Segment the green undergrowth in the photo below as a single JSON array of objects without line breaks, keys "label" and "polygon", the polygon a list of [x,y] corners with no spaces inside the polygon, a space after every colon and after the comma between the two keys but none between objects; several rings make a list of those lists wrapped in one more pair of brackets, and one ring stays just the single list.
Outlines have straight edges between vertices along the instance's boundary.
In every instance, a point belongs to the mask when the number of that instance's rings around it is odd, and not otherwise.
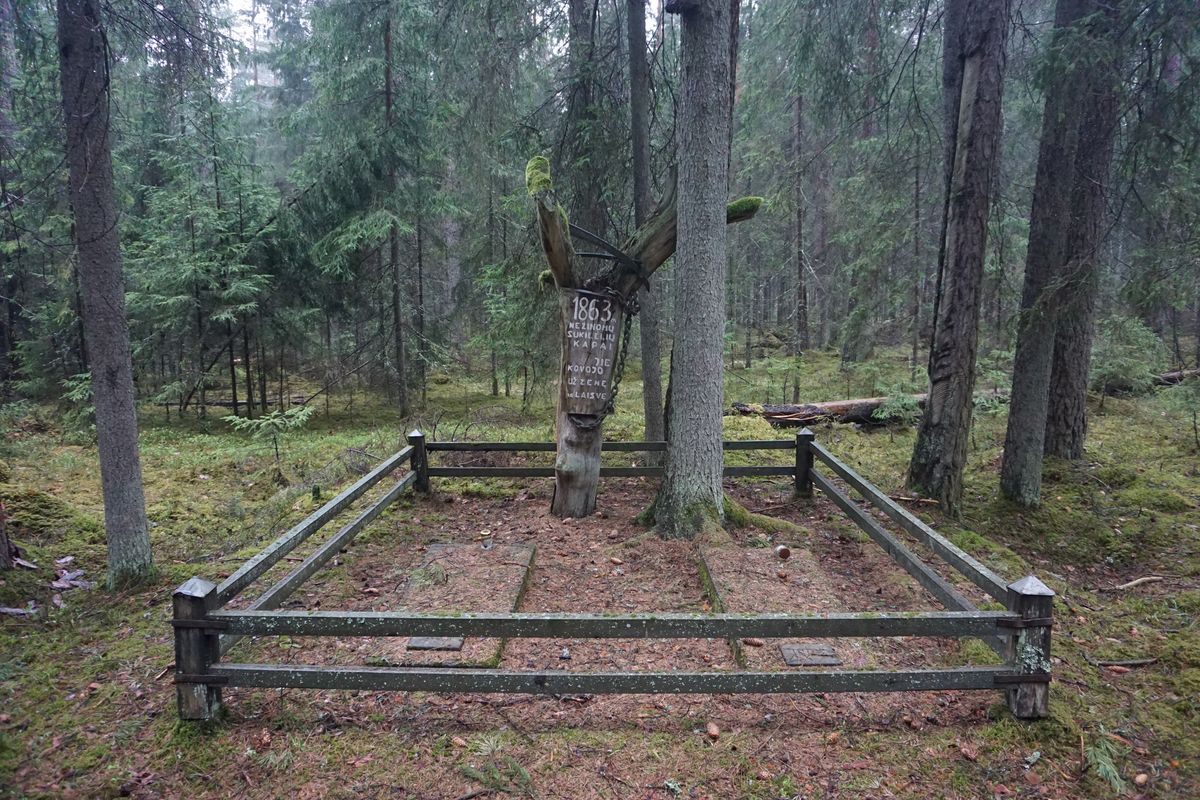
[{"label": "green undergrowth", "polygon": [[[168,618],[171,589],[194,574],[216,581],[404,442],[405,432],[420,427],[432,439],[552,441],[554,393],[540,386],[523,405],[517,384],[512,397],[491,397],[485,375],[430,384],[430,409],[403,420],[383,398],[337,396],[284,441],[278,465],[272,451],[215,419],[164,418],[160,407],[142,413],[142,459],[157,576],[136,592],[103,590],[104,541],[95,448],[73,443],[46,409],[30,405],[4,410],[0,494],[10,512],[12,540],[38,569],[0,574],[0,605],[22,608],[33,599],[41,611],[33,618],[0,617],[0,711],[13,721],[0,725],[0,786],[12,785],[14,771],[41,758],[64,783],[54,794],[115,795],[135,771],[177,776],[178,783],[203,794],[204,777],[237,766],[260,780],[304,770],[337,769],[376,746],[376,762],[360,769],[405,773],[410,754],[428,755],[432,743],[401,733],[385,742],[374,729],[348,725],[343,736],[314,735],[310,710],[272,692],[239,695],[235,718],[200,729],[175,723],[168,678],[156,679],[173,660]],[[951,521],[923,502],[907,506],[1007,580],[1034,572],[1056,590],[1051,718],[1031,724],[1013,720],[999,703],[986,722],[971,726],[871,732],[856,739],[856,756],[878,765],[907,764],[914,752],[973,737],[980,746],[979,764],[957,757],[947,779],[961,797],[991,780],[988,764],[1039,755],[1054,769],[1076,774],[1081,752],[1106,755],[1127,786],[1140,771],[1158,781],[1200,782],[1200,553],[1200,460],[1188,431],[1171,423],[1168,409],[1153,396],[1094,404],[1084,460],[1048,463],[1041,509],[1018,509],[998,497],[997,474],[1004,435],[1004,409],[978,412],[969,445],[963,518]],[[802,400],[831,400],[913,388],[903,353],[883,350],[869,364],[841,371],[835,353],[815,352],[799,360],[765,352],[746,369],[736,346],[737,367],[724,373],[728,401],[789,402],[797,379]],[[631,726],[587,731],[566,725],[531,735],[546,748],[590,747],[612,752],[637,742],[695,765],[703,757],[728,758],[733,768],[752,757],[710,746],[672,698],[671,733],[644,734]],[[866,431],[843,425],[814,426],[817,439],[886,493],[905,498],[904,477],[914,440],[913,428],[897,426]],[[384,531],[401,533],[403,543],[428,540],[447,516],[423,505],[417,527],[402,499],[355,543],[383,547]],[[631,360],[605,436],[623,440],[642,439],[640,383],[637,363]],[[510,498],[529,482],[434,479],[439,494]],[[476,766],[490,780],[492,763],[508,787],[521,789],[520,773],[499,755],[468,752],[447,743],[442,758]],[[757,417],[725,416],[726,439],[792,439],[796,428],[775,429]],[[98,588],[61,592],[62,609],[50,603],[55,560],[67,556]],[[759,780],[757,763],[742,775],[745,796],[775,797],[798,788],[777,775]],[[725,509],[728,524],[772,534],[774,524],[732,504]],[[728,464],[788,463],[790,451],[730,451]],[[1111,784],[1090,767],[1077,786],[1080,796],[1113,797]],[[955,658],[970,664],[992,663],[991,651],[978,642],[964,642]],[[360,591],[344,567],[328,573],[332,594]],[[644,453],[605,453],[606,465],[645,464]],[[1094,665],[1105,660],[1146,661],[1123,675]],[[700,782],[679,769],[665,776],[685,794]],[[247,745],[248,730],[271,730],[276,746]],[[1145,574],[1166,579],[1119,592],[1112,587]],[[836,514],[823,524],[854,537],[858,529]],[[354,705],[349,695],[333,695],[331,717]],[[507,752],[519,740],[505,734],[499,745]],[[720,745],[737,742],[735,731],[724,731]]]}]

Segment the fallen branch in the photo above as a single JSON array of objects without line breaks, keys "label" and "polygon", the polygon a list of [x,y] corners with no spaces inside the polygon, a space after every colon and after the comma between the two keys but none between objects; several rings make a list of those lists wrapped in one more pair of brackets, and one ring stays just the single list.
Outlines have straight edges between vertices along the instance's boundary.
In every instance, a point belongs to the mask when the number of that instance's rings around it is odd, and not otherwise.
[{"label": "fallen branch", "polygon": [[1147,576],[1138,578],[1111,588],[1109,591],[1119,591],[1131,589],[1141,585],[1163,581],[1166,578],[1159,576]]},{"label": "fallen branch", "polygon": [[939,505],[939,501],[935,499],[897,495],[889,495],[890,499],[901,502],[935,505]]},{"label": "fallen branch", "polygon": [[1142,659],[1116,660],[1106,660],[1092,662],[1099,667],[1120,667],[1129,668],[1147,666],[1155,663],[1160,659],[1156,658],[1144,658]]}]

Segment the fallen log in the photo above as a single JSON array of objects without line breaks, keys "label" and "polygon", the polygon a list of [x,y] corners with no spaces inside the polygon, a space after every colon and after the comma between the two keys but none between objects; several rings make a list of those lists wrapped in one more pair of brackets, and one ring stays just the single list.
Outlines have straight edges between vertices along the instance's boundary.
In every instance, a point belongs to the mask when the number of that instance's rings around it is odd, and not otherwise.
[{"label": "fallen log", "polygon": [[1200,369],[1189,369],[1185,370],[1178,370],[1160,374],[1155,380],[1155,384],[1159,386],[1169,386],[1176,385],[1190,378],[1196,377],[1200,377]]},{"label": "fallen log", "polygon": [[[846,400],[801,404],[757,404],[733,403],[732,407],[738,414],[761,416],[773,425],[780,427],[802,426],[825,420],[866,425],[883,425],[889,421],[875,416],[875,412],[892,398],[888,397],[873,397]],[[982,399],[1007,399],[1007,393],[989,392],[976,395],[976,402]],[[923,409],[927,398],[927,394],[909,395],[919,408]]]}]

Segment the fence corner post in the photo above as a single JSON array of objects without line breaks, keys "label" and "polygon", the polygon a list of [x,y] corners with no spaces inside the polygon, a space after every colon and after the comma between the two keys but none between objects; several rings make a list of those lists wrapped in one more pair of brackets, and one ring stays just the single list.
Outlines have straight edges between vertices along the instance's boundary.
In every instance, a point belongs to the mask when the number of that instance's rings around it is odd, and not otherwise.
[{"label": "fence corner post", "polygon": [[1054,592],[1037,577],[1030,575],[1012,583],[1007,588],[1007,605],[1010,611],[1019,616],[1025,626],[1017,629],[1016,634],[1010,638],[1008,650],[1009,661],[1018,675],[1036,676],[1035,680],[1025,683],[1017,682],[1007,687],[1007,700],[1010,711],[1019,719],[1038,719],[1048,715],[1049,675],[1051,668],[1051,632]]},{"label": "fence corner post", "polygon": [[795,469],[795,493],[797,497],[811,498],[813,494],[813,486],[810,473],[813,465],[813,454],[810,446],[815,439],[815,434],[806,427],[796,434]]},{"label": "fence corner post", "polygon": [[211,665],[219,659],[219,632],[202,627],[209,615],[217,607],[217,585],[198,577],[193,577],[176,589],[173,595],[173,613],[175,649],[175,668],[178,711],[182,720],[212,720],[221,706],[221,692],[218,684],[203,682],[209,674]]},{"label": "fence corner post", "polygon": [[415,429],[407,435],[407,441],[413,449],[411,460],[412,471],[417,475],[414,485],[415,490],[426,494],[430,492],[430,486],[425,435],[419,430]]}]

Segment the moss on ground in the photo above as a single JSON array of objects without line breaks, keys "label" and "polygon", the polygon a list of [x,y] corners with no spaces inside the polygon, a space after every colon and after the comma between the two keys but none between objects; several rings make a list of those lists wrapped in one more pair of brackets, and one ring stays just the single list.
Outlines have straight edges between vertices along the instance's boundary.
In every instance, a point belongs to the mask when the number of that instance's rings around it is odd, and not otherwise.
[{"label": "moss on ground", "polygon": [[[159,408],[142,417],[142,454],[158,577],[138,591],[63,591],[64,609],[48,604],[53,560],[67,554],[98,583],[105,569],[100,497],[94,449],[66,445],[51,415],[29,408],[30,423],[12,422],[21,435],[2,442],[10,480],[0,491],[24,507],[11,535],[39,567],[0,575],[0,605],[21,607],[34,598],[45,614],[32,619],[0,618],[0,712],[12,719],[0,725],[0,784],[32,797],[115,795],[144,773],[195,796],[213,795],[210,776],[246,771],[259,781],[294,787],[374,753],[353,772],[363,793],[415,779],[410,764],[469,763],[453,744],[437,757],[424,734],[390,730],[392,719],[352,721],[350,711],[370,698],[337,693],[321,715],[279,693],[239,692],[232,719],[203,729],[175,724],[168,678],[156,678],[173,660],[167,609],[171,590],[192,574],[216,580],[313,507],[310,483],[320,484],[325,497],[355,475],[352,449],[369,464],[399,447],[405,431],[418,426],[435,439],[551,441],[553,391],[538,386],[524,408],[520,397],[491,397],[485,374],[430,385],[430,402],[440,413],[401,420],[387,403],[364,395],[331,397],[330,407],[284,443],[281,468],[290,486],[273,484],[274,455],[216,420],[163,419]],[[996,486],[1005,414],[977,412],[969,454],[963,520],[950,524],[925,504],[911,506],[961,546],[1009,579],[1036,572],[1057,591],[1051,719],[1032,724],[1017,722],[998,704],[989,722],[912,732],[898,725],[858,734],[851,759],[869,758],[881,768],[936,770],[963,797],[994,781],[998,766],[1042,754],[1045,775],[1079,775],[1079,751],[1116,736],[1132,744],[1116,750],[1116,767],[1127,782],[1142,771],[1183,798],[1200,780],[1200,592],[1191,588],[1200,574],[1200,463],[1188,432],[1167,427],[1156,399],[1110,400],[1102,413],[1094,413],[1084,462],[1050,464],[1042,508],[1030,513],[999,501]],[[716,762],[737,773],[747,796],[773,797],[785,790],[823,792],[803,775],[758,780],[762,758],[709,744],[673,698],[656,707],[668,732],[645,733],[633,724],[585,730],[555,721],[529,735],[538,751],[569,761],[582,748],[615,755],[641,746],[664,764],[655,781],[698,787]],[[772,356],[726,370],[726,395],[731,401],[788,402],[797,381],[802,401],[882,394],[908,382],[909,364],[899,351],[883,351],[868,370],[839,370],[835,352],[807,352],[802,360]],[[910,428],[869,431],[827,424],[816,428],[818,439],[889,494],[901,494],[914,436]],[[606,437],[641,439],[640,372],[631,360]],[[758,418],[726,417],[728,439],[791,439],[795,429],[775,430]],[[945,764],[944,746],[965,739],[979,745],[979,762]],[[1079,796],[1113,796],[1109,786],[1087,770],[1070,789]],[[733,451],[729,463],[782,464],[788,453]],[[1120,592],[1097,591],[1149,573],[1169,580]],[[1154,659],[1123,674],[1093,665],[1105,660]],[[960,657],[981,664],[989,652],[966,644]],[[624,464],[640,456],[606,452],[605,463]],[[508,735],[501,744],[508,750],[532,746]],[[537,785],[547,769],[524,761]],[[36,777],[13,782],[18,770],[32,765]],[[726,731],[721,746],[754,733]],[[326,786],[330,796],[347,796],[352,786]],[[255,740],[265,730],[276,738],[270,747]],[[422,508],[422,517],[436,524],[437,511]],[[435,491],[458,487],[435,481]]]}]

